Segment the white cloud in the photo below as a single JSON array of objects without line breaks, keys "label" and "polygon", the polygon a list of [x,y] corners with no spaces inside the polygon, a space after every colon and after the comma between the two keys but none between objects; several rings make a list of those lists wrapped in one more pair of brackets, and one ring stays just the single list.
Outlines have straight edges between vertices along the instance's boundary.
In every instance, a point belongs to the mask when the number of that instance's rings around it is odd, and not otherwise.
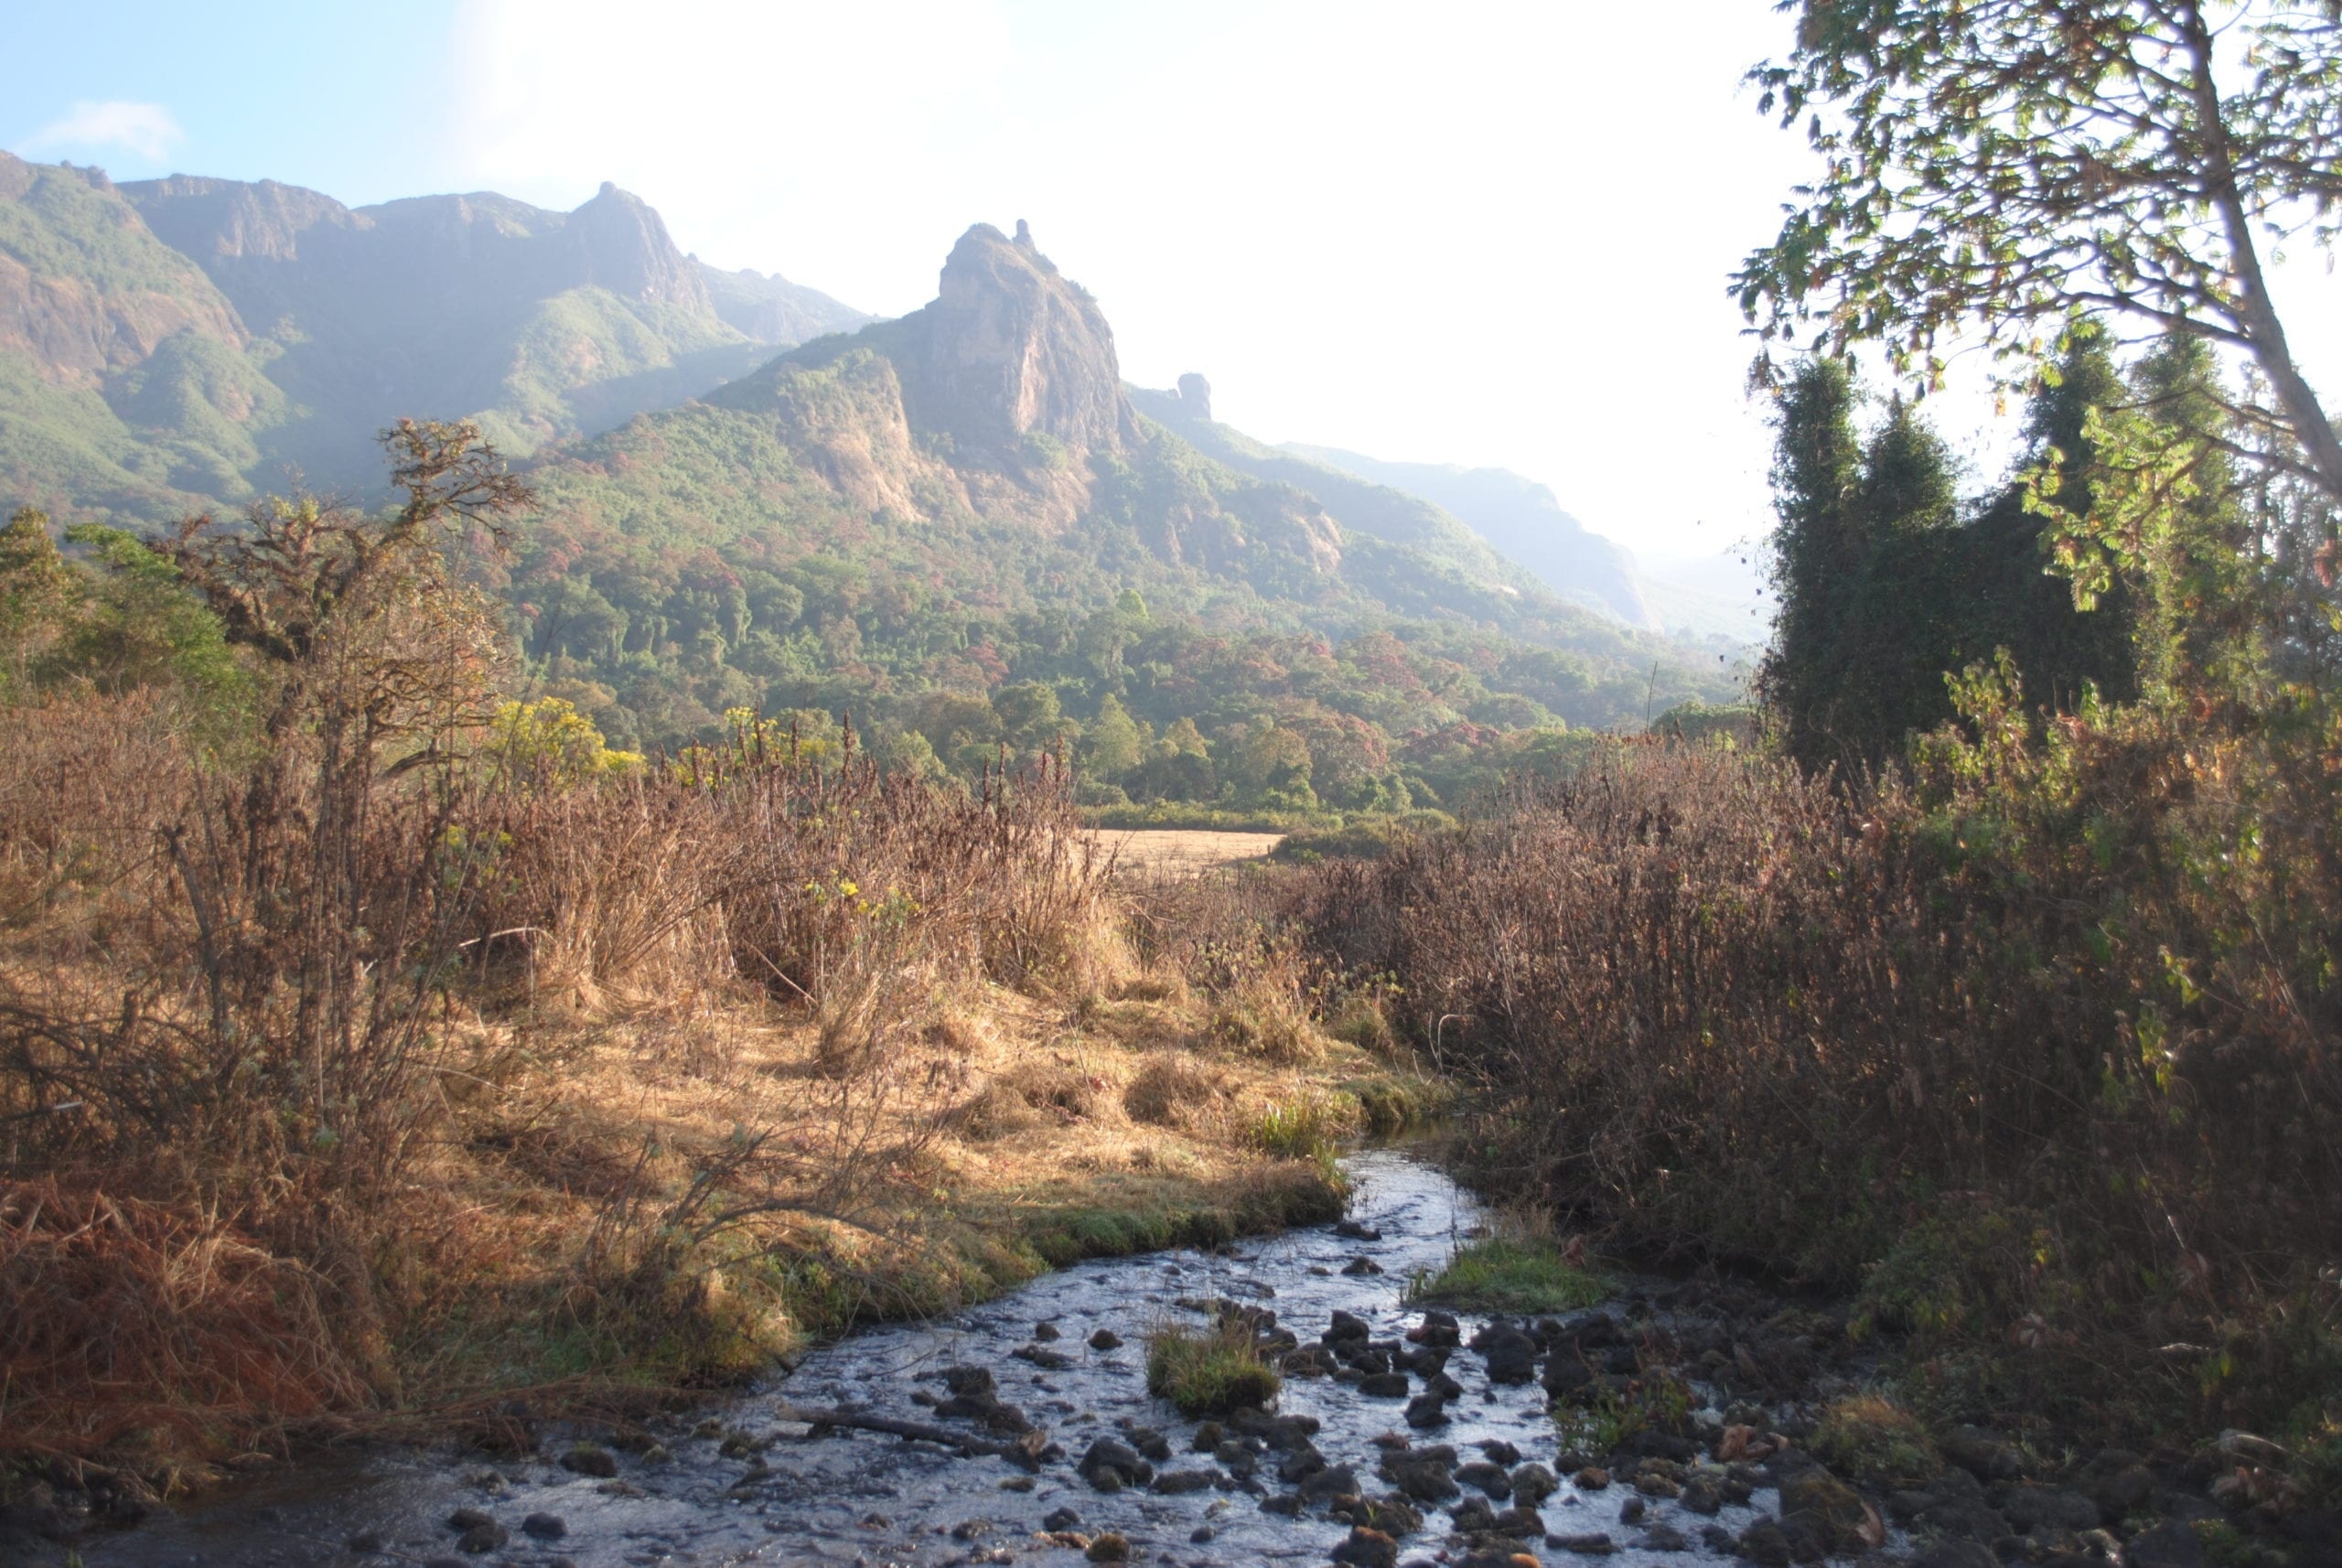
[{"label": "white cloud", "polygon": [[39,128],[21,145],[27,153],[120,147],[149,160],[161,160],[185,138],[185,133],[167,108],[158,103],[108,100],[75,102],[65,114]]}]

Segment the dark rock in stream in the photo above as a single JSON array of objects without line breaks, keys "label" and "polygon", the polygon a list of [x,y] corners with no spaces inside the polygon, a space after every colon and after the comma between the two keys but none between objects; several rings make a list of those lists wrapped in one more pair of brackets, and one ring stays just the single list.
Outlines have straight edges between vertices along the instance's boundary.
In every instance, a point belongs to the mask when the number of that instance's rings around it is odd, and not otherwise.
[{"label": "dark rock in stream", "polygon": [[528,1514],[521,1524],[523,1533],[541,1540],[563,1539],[567,1533],[566,1521],[562,1516],[547,1512],[539,1511]]},{"label": "dark rock in stream", "polygon": [[1461,1344],[1459,1323],[1455,1315],[1434,1309],[1425,1313],[1422,1324],[1409,1331],[1407,1337],[1412,1341],[1434,1348],[1455,1348]]},{"label": "dark rock in stream", "polygon": [[1390,1535],[1371,1528],[1358,1527],[1332,1551],[1332,1561],[1355,1568],[1396,1568],[1398,1550],[1397,1541]]},{"label": "dark rock in stream", "polygon": [[1090,1337],[1088,1343],[1093,1350],[1109,1351],[1120,1348],[1123,1342],[1121,1337],[1110,1329],[1100,1328]]},{"label": "dark rock in stream", "polygon": [[1382,1466],[1383,1474],[1407,1497],[1421,1502],[1438,1503],[1457,1497],[1460,1491],[1447,1465],[1434,1459],[1394,1455]]},{"label": "dark rock in stream", "polygon": [[478,1555],[500,1550],[507,1544],[509,1533],[501,1524],[490,1521],[466,1530],[458,1539],[458,1550],[468,1554]]},{"label": "dark rock in stream", "polygon": [[1493,1499],[1502,1500],[1510,1497],[1511,1487],[1509,1473],[1500,1466],[1485,1461],[1476,1461],[1457,1466],[1452,1474],[1458,1483],[1477,1487]]},{"label": "dark rock in stream", "polygon": [[1408,1426],[1422,1430],[1430,1430],[1448,1423],[1449,1419],[1445,1412],[1445,1400],[1438,1392],[1425,1392],[1412,1399],[1405,1409],[1404,1419]]},{"label": "dark rock in stream", "polygon": [[1361,1255],[1354,1258],[1338,1272],[1345,1276],[1358,1277],[1380,1275],[1384,1272],[1381,1266],[1370,1258]]},{"label": "dark rock in stream", "polygon": [[[1075,1471],[1099,1490],[1119,1490],[1122,1487],[1143,1485],[1153,1478],[1155,1467],[1133,1448],[1115,1438],[1101,1437],[1093,1441],[1077,1463]],[[1113,1484],[1104,1484],[1109,1477]]]},{"label": "dark rock in stream", "polygon": [[1357,1386],[1358,1391],[1364,1397],[1402,1399],[1409,1396],[1412,1385],[1405,1373],[1398,1371],[1387,1371],[1370,1374],[1360,1379]]},{"label": "dark rock in stream", "polygon": [[1383,1238],[1380,1230],[1353,1219],[1344,1219],[1334,1226],[1333,1232],[1336,1236],[1348,1240],[1372,1242],[1380,1241]]},{"label": "dark rock in stream", "polygon": [[613,1478],[618,1474],[615,1457],[595,1444],[580,1444],[570,1449],[560,1460],[561,1466],[579,1475],[599,1478]]}]

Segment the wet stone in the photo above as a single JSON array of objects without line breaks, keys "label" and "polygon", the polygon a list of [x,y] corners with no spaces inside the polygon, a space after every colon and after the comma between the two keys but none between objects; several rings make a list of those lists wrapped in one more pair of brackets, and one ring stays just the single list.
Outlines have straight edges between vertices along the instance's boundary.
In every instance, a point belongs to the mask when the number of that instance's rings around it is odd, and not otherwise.
[{"label": "wet stone", "polygon": [[1491,1527],[1496,1533],[1523,1540],[1536,1539],[1545,1532],[1545,1521],[1535,1509],[1515,1507],[1507,1509],[1497,1514]]},{"label": "wet stone", "polygon": [[1424,1502],[1437,1503],[1459,1496],[1459,1490],[1446,1465],[1432,1460],[1395,1458],[1384,1466],[1385,1472],[1395,1486],[1409,1498]]},{"label": "wet stone", "polygon": [[1457,1482],[1477,1487],[1492,1498],[1503,1500],[1512,1495],[1509,1473],[1499,1465],[1484,1461],[1475,1461],[1456,1467],[1453,1473]]},{"label": "wet stone", "polygon": [[457,1546],[460,1551],[468,1554],[482,1554],[501,1549],[509,1540],[508,1531],[500,1524],[491,1521],[468,1528],[458,1537]]},{"label": "wet stone", "polygon": [[1298,1517],[1305,1509],[1305,1499],[1297,1493],[1269,1496],[1263,1498],[1260,1505],[1262,1511],[1289,1517]]},{"label": "wet stone", "polygon": [[1545,1538],[1546,1545],[1579,1555],[1608,1555],[1616,1551],[1616,1543],[1606,1532],[1585,1532],[1580,1533],[1549,1535]]},{"label": "wet stone", "polygon": [[540,1511],[528,1514],[521,1523],[522,1532],[536,1539],[550,1540],[564,1538],[567,1532],[565,1520],[561,1516],[548,1512]]},{"label": "wet stone", "polygon": [[1379,1230],[1353,1219],[1344,1219],[1334,1226],[1334,1235],[1344,1239],[1363,1241],[1379,1241],[1382,1240],[1382,1232]]},{"label": "wet stone", "polygon": [[1445,1411],[1445,1400],[1436,1392],[1426,1392],[1411,1400],[1406,1409],[1404,1418],[1409,1426],[1423,1430],[1429,1430],[1447,1423],[1449,1419]]},{"label": "wet stone", "polygon": [[1509,1481],[1514,1497],[1524,1506],[1534,1506],[1558,1490],[1560,1483],[1553,1472],[1542,1464],[1532,1462],[1520,1466],[1510,1473]]},{"label": "wet stone", "polygon": [[463,1507],[456,1509],[447,1517],[446,1523],[448,1528],[460,1531],[493,1523],[493,1516],[483,1510],[469,1507]]},{"label": "wet stone", "polygon": [[1632,1524],[1640,1522],[1646,1516],[1649,1508],[1641,1496],[1633,1496],[1627,1498],[1620,1507],[1618,1517],[1622,1523]]},{"label": "wet stone", "polygon": [[1069,1507],[1059,1507],[1043,1517],[1042,1525],[1044,1530],[1054,1532],[1065,1531],[1079,1529],[1082,1522],[1080,1515]]},{"label": "wet stone", "polygon": [[581,1476],[603,1478],[614,1478],[618,1472],[615,1457],[606,1451],[591,1444],[579,1444],[564,1454],[560,1461],[561,1466]]},{"label": "wet stone", "polygon": [[1517,1446],[1511,1443],[1501,1439],[1489,1439],[1481,1441],[1477,1445],[1486,1457],[1494,1463],[1510,1467],[1520,1464],[1521,1455]]},{"label": "wet stone", "polygon": [[1412,1385],[1405,1372],[1387,1371],[1366,1375],[1357,1385],[1359,1392],[1363,1396],[1372,1398],[1405,1398],[1409,1396]]},{"label": "wet stone", "polygon": [[1339,1271],[1343,1275],[1356,1277],[1379,1275],[1383,1273],[1381,1266],[1370,1258],[1362,1255],[1353,1259]]},{"label": "wet stone", "polygon": [[1101,1328],[1090,1337],[1088,1343],[1093,1350],[1108,1351],[1120,1348],[1123,1342],[1120,1337],[1109,1329]]},{"label": "wet stone", "polygon": [[1031,1337],[1036,1341],[1043,1343],[1053,1342],[1062,1337],[1059,1329],[1052,1324],[1044,1321],[1036,1325]]}]

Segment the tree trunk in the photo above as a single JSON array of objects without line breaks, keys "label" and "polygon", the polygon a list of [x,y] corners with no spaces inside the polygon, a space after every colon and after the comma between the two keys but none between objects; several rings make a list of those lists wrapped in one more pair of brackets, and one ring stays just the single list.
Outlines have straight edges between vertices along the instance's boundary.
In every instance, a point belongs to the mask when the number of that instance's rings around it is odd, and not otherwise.
[{"label": "tree trunk", "polygon": [[2257,363],[2269,378],[2288,423],[2330,499],[2342,504],[2342,445],[2314,391],[2294,364],[2283,325],[2268,295],[2262,268],[2236,178],[2232,151],[2212,70],[2213,38],[2197,5],[2185,7],[2183,27],[2190,55],[2192,85],[2202,126],[2207,186],[2219,211],[2231,254],[2231,269],[2242,286],[2241,325]]}]

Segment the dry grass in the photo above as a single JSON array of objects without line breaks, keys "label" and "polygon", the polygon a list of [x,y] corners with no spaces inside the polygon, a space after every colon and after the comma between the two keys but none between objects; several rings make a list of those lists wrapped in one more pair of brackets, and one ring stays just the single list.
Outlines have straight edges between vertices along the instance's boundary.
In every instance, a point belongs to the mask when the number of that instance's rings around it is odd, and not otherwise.
[{"label": "dry grass", "polygon": [[[165,1469],[325,1423],[490,1409],[510,1389],[703,1382],[751,1371],[785,1345],[874,1316],[941,1309],[1082,1253],[1209,1238],[1322,1205],[1322,1175],[1266,1158],[1242,1137],[1243,1107],[1293,1100],[1299,1053],[1256,1052],[1205,1068],[1182,1063],[1216,1003],[1172,960],[1142,966],[1123,936],[1130,906],[1073,831],[1061,780],[1033,779],[966,798],[850,769],[800,768],[760,736],[664,771],[580,786],[371,781],[341,791],[299,750],[250,763],[279,792],[273,818],[255,817],[249,773],[206,769],[186,718],[157,698],[86,699],[7,714],[0,748],[0,1454],[101,1455]],[[322,865],[304,822],[339,813],[351,823],[341,859]]]},{"label": "dry grass", "polygon": [[1233,1082],[1226,1069],[1174,1055],[1166,1055],[1148,1061],[1124,1087],[1122,1098],[1125,1113],[1133,1121],[1173,1129],[1198,1130],[1218,1125],[1225,1117]]},{"label": "dry grass", "polygon": [[1094,828],[1084,830],[1084,836],[1103,854],[1112,856],[1119,871],[1133,877],[1188,878],[1248,862],[1264,861],[1285,837],[1283,833],[1188,830],[1124,830]]}]

